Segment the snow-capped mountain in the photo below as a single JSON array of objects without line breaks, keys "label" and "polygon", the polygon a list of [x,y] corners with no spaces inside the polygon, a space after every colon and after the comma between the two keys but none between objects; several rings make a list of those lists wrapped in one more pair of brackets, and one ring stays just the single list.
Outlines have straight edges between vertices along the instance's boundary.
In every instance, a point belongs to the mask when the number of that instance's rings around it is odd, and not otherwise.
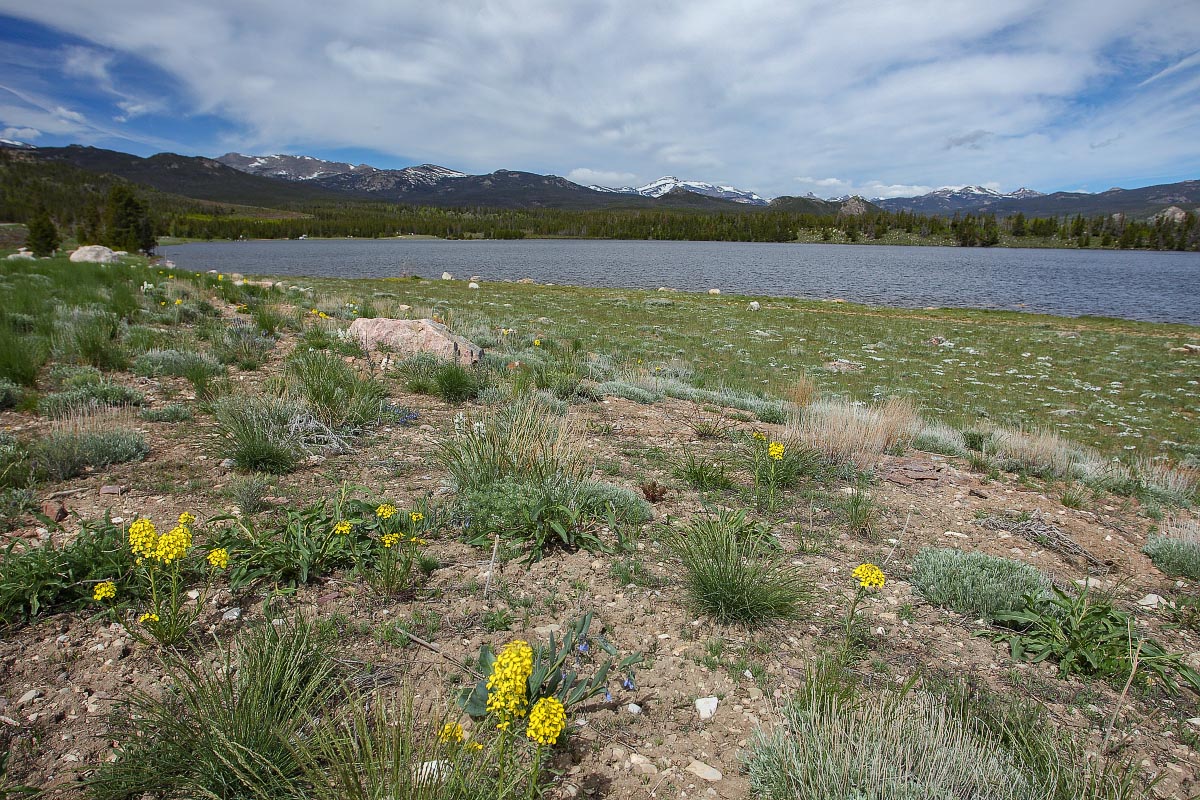
[{"label": "snow-capped mountain", "polygon": [[342,174],[354,170],[356,166],[342,162],[332,162],[308,156],[298,156],[279,154],[264,156],[252,156],[231,152],[216,158],[215,160],[240,171],[263,176],[295,181],[311,180],[332,175]]},{"label": "snow-capped mountain", "polygon": [[26,149],[30,150],[37,149],[34,145],[19,141],[0,138],[0,147],[15,149]]},{"label": "snow-capped mountain", "polygon": [[254,156],[237,153],[228,153],[215,160],[225,165],[247,173],[291,181],[308,181],[327,188],[358,193],[408,195],[413,191],[435,186],[446,180],[467,177],[466,173],[431,164],[425,164],[398,169],[380,169],[367,164],[353,165],[342,162],[332,162],[309,156],[276,155],[266,156]]},{"label": "snow-capped mountain", "polygon": [[944,187],[917,197],[895,198],[874,198],[872,202],[887,210],[894,211],[910,211],[935,214],[986,209],[990,206],[1006,201],[1030,199],[1045,196],[1040,192],[1024,187],[1008,193],[1004,193],[982,186],[967,186],[963,187]]},{"label": "snow-capped mountain", "polygon": [[667,176],[640,187],[607,187],[595,185],[587,187],[595,191],[637,195],[654,198],[658,198],[676,189],[681,189],[701,195],[752,205],[767,205],[769,202],[755,193],[738,189],[732,186],[718,185],[697,181],[687,181],[671,176]]}]

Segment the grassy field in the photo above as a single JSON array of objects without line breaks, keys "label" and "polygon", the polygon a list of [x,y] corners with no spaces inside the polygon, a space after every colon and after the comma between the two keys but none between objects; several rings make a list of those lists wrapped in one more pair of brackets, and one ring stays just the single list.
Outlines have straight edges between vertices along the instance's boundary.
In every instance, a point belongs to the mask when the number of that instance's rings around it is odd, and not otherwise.
[{"label": "grassy field", "polygon": [[[1200,328],[1093,318],[1065,318],[996,311],[891,309],[777,298],[491,283],[471,291],[466,282],[401,279],[351,281],[313,278],[299,283],[314,290],[315,302],[331,314],[345,315],[347,302],[369,303],[384,314],[401,303],[448,319],[455,329],[516,356],[537,336],[548,345],[580,340],[586,350],[609,355],[634,372],[684,374],[697,386],[729,388],[785,398],[791,386],[807,374],[824,392],[866,402],[900,395],[911,398],[926,414],[966,428],[986,424],[1054,430],[1073,440],[1117,455],[1166,456],[1177,461],[1200,458],[1197,414],[1200,410],[1200,358],[1171,353],[1169,348],[1200,339]],[[757,300],[762,309],[749,312],[749,302]],[[515,331],[501,338],[499,329]]]}]

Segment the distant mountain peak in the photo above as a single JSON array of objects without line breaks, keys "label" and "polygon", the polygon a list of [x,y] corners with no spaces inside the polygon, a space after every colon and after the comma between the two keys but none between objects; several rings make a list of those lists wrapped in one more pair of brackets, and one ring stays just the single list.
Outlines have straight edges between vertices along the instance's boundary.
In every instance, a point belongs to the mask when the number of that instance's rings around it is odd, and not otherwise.
[{"label": "distant mountain peak", "polygon": [[595,185],[587,187],[595,191],[613,193],[632,194],[654,198],[659,198],[678,189],[710,197],[751,205],[767,205],[768,201],[753,192],[738,189],[728,185],[719,185],[700,181],[682,180],[675,176],[665,176],[639,187],[608,187]]}]

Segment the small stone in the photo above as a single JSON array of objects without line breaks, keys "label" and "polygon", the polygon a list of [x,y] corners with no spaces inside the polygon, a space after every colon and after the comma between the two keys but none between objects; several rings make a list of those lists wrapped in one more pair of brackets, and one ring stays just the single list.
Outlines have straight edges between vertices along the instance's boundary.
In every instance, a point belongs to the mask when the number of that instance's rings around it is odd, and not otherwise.
[{"label": "small stone", "polygon": [[685,769],[689,772],[706,781],[713,782],[720,781],[723,776],[721,771],[703,762],[693,759]]},{"label": "small stone", "polygon": [[1165,602],[1162,597],[1151,592],[1141,599],[1137,601],[1139,606],[1151,609],[1156,609]]},{"label": "small stone", "polygon": [[453,275],[449,272],[443,272],[441,278],[443,280],[453,280]]},{"label": "small stone", "polygon": [[638,715],[642,713],[642,709],[641,706],[635,703],[631,703],[626,706],[626,710],[633,715]]},{"label": "small stone", "polygon": [[695,706],[701,720],[706,720],[711,719],[714,715],[718,705],[718,698],[714,696],[696,699]]},{"label": "small stone", "polygon": [[415,773],[415,782],[419,785],[433,783],[439,783],[443,780],[452,767],[451,762],[443,760],[427,761],[420,764]]},{"label": "small stone", "polygon": [[43,696],[43,691],[39,689],[32,689],[25,692],[17,701],[15,706],[19,708],[27,705],[33,702],[34,700]]},{"label": "small stone", "polygon": [[720,295],[721,290],[716,288],[712,288],[708,290],[708,294],[714,296]]},{"label": "small stone", "polygon": [[67,518],[68,514],[64,504],[60,501],[47,501],[42,504],[41,511],[44,516],[56,522],[62,522]]},{"label": "small stone", "polygon": [[124,490],[124,488],[118,485],[102,485],[99,491],[100,495],[114,495],[118,496],[122,494]]},{"label": "small stone", "polygon": [[751,301],[748,307],[750,311],[759,311],[761,307],[759,301]]},{"label": "small stone", "polygon": [[479,283],[473,281],[468,284],[468,288],[471,289],[476,290],[480,288],[480,287]]},{"label": "small stone", "polygon": [[658,773],[658,769],[646,756],[635,753],[630,756],[630,761],[633,773],[637,775],[654,775]]},{"label": "small stone", "polygon": [[534,632],[540,637],[547,638],[552,634],[556,634],[561,633],[562,627],[557,624],[550,624],[545,626],[535,627]]},{"label": "small stone", "polygon": [[240,607],[234,607],[225,611],[222,615],[221,620],[227,622],[237,621],[240,618],[242,611]]}]

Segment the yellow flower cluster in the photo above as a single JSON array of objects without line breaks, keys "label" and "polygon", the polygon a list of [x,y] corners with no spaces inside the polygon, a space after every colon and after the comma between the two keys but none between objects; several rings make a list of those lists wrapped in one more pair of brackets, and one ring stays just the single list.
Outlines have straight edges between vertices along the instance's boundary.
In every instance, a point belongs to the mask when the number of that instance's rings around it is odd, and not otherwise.
[{"label": "yellow flower cluster", "polygon": [[178,520],[179,525],[187,527],[195,523],[197,518],[189,512],[185,511],[179,515]]},{"label": "yellow flower cluster", "polygon": [[106,580],[97,584],[94,589],[93,599],[98,602],[114,598],[116,594],[116,587],[114,582],[110,580]]},{"label": "yellow flower cluster", "polygon": [[131,552],[140,558],[153,557],[158,537],[155,527],[151,521],[143,518],[138,518],[129,526],[129,537]]},{"label": "yellow flower cluster", "polygon": [[533,668],[533,650],[525,640],[514,640],[502,649],[494,664],[486,685],[488,692],[487,711],[502,716],[501,725],[507,727],[508,717],[519,717],[524,715],[528,704],[527,691],[527,683]]},{"label": "yellow flower cluster", "polygon": [[541,745],[554,745],[565,728],[566,722],[566,713],[563,705],[556,697],[544,697],[535,703],[530,713],[526,734],[529,739]]},{"label": "yellow flower cluster", "polygon": [[138,619],[138,624],[146,624],[150,622],[160,622],[159,614],[148,612],[142,614]]},{"label": "yellow flower cluster", "polygon": [[455,721],[451,721],[444,724],[440,730],[438,736],[440,742],[444,744],[461,744],[464,740],[464,732],[461,724]]},{"label": "yellow flower cluster", "polygon": [[385,520],[389,519],[397,513],[397,508],[388,502],[377,507],[376,512],[377,517]]},{"label": "yellow flower cluster", "polygon": [[752,434],[752,438],[758,441],[766,441],[766,435],[760,431],[754,431]]},{"label": "yellow flower cluster", "polygon": [[872,588],[882,588],[885,584],[885,576],[882,570],[876,565],[869,563],[864,563],[853,570],[852,576],[859,581],[861,588],[869,589]]},{"label": "yellow flower cluster", "polygon": [[768,447],[768,455],[770,459],[777,461],[781,461],[784,455],[785,448],[783,444],[779,442],[771,442]]},{"label": "yellow flower cluster", "polygon": [[183,557],[191,546],[192,542],[192,535],[190,529],[183,525],[179,525],[160,537],[155,545],[153,556],[164,564],[169,564],[173,561]]},{"label": "yellow flower cluster", "polygon": [[541,343],[540,339],[534,339],[533,342],[533,346],[537,347],[541,347]]},{"label": "yellow flower cluster", "polygon": [[424,519],[424,515],[420,512],[414,511],[410,513],[410,520],[414,523],[420,522]]},{"label": "yellow flower cluster", "polygon": [[229,562],[229,555],[226,548],[218,548],[209,552],[207,559],[210,564],[215,568],[220,569],[227,569]]},{"label": "yellow flower cluster", "polygon": [[333,529],[333,533],[339,535],[347,535],[351,532],[352,526],[350,522],[343,520],[336,524]]},{"label": "yellow flower cluster", "polygon": [[380,541],[383,547],[389,549],[397,544],[401,539],[400,534],[394,533],[390,533],[382,536]]}]

